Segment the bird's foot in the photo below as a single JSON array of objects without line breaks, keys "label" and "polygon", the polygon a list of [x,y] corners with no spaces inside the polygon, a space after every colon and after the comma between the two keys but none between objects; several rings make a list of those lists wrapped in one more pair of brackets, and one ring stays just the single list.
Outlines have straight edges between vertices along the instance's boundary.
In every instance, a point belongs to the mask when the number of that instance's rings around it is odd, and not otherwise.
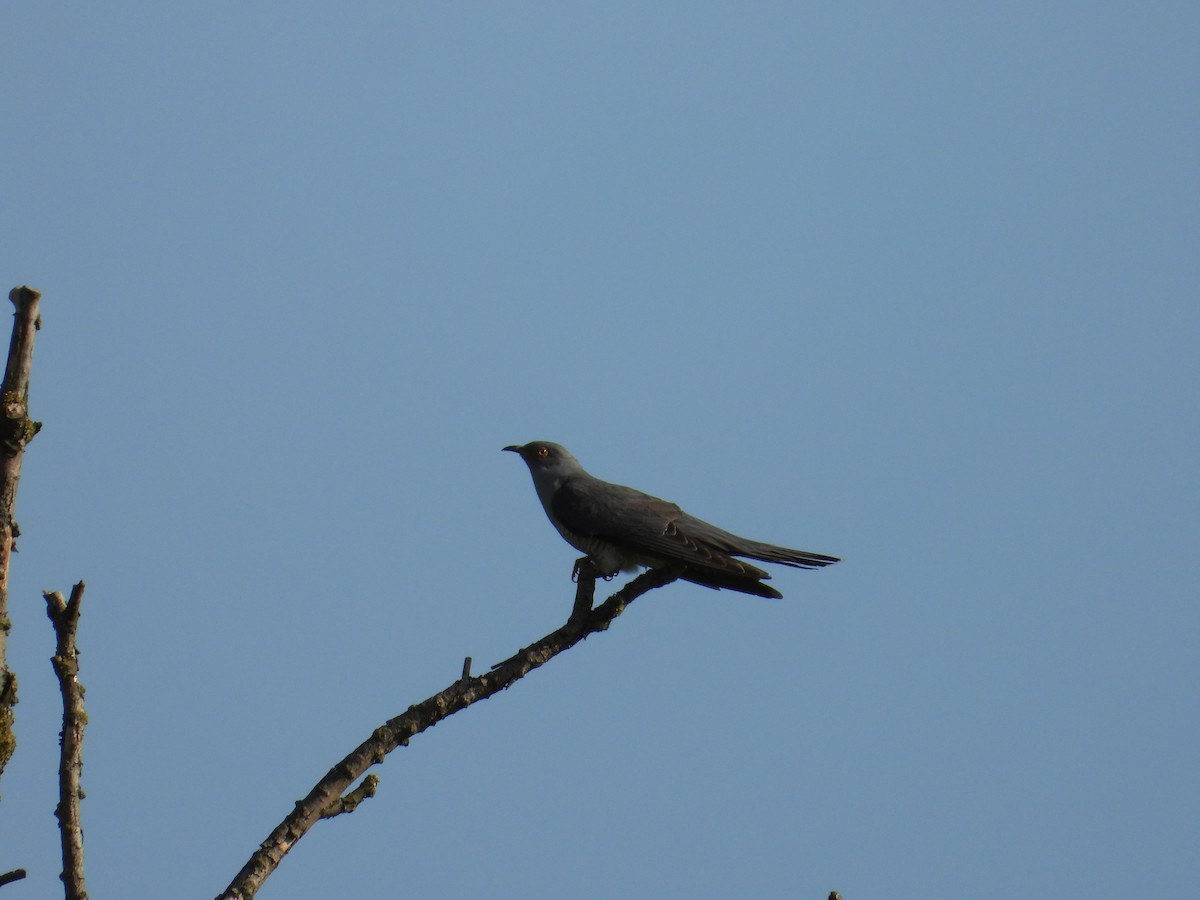
[{"label": "bird's foot", "polygon": [[590,557],[585,557],[575,560],[571,575],[571,579],[572,583],[578,583],[581,574],[588,574],[591,578],[596,578],[595,568]]},{"label": "bird's foot", "polygon": [[578,583],[580,576],[594,579],[600,578],[606,581],[611,580],[618,572],[607,573],[601,572],[592,557],[586,556],[576,560],[573,566],[571,578],[573,583]]}]

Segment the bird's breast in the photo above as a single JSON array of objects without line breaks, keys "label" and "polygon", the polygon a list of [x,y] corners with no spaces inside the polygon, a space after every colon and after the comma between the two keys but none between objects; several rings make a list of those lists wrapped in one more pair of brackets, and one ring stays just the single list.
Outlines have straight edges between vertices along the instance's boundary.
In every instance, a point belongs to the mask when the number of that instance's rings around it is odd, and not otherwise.
[{"label": "bird's breast", "polygon": [[576,534],[556,522],[555,525],[561,536],[573,547],[591,557],[602,573],[609,575],[634,569],[642,564],[624,552],[617,546],[600,538]]}]

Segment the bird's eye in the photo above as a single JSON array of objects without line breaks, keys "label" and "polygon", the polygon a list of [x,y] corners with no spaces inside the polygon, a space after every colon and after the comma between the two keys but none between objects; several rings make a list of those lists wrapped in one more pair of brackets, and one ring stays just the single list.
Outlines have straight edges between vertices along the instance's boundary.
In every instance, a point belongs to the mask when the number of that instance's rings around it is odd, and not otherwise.
[{"label": "bird's eye", "polygon": [[536,448],[535,454],[540,458],[544,458],[549,455],[549,451],[547,447],[543,446],[540,446]]}]

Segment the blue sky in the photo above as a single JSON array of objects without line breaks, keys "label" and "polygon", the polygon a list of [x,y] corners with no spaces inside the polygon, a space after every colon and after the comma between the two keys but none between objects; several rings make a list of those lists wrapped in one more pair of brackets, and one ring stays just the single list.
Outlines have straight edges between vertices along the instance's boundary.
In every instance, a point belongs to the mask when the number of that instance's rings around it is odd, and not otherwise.
[{"label": "blue sky", "polygon": [[480,669],[555,628],[570,611],[572,552],[546,524],[523,466],[500,447],[541,437],[565,443],[593,473],[677,501],[691,512],[752,537],[846,557],[830,571],[776,571],[779,603],[677,583],[639,600],[611,629],[388,757],[376,799],[307,835],[260,897],[545,896],[869,898],[1186,896],[1200,879],[1198,522],[1199,12],[1194,4],[550,4],[270,4],[10,4],[3,13],[3,273],[45,292],[31,401],[45,427],[26,455],[12,586],[10,663],[21,679],[17,755],[0,786],[0,867],[31,871],[6,897],[50,897],[57,888],[54,778],[58,706],[41,590],[89,582],[81,636],[88,707],[84,817],[89,885],[95,897],[213,897],[308,787],[382,721],[452,682],[468,654]]}]

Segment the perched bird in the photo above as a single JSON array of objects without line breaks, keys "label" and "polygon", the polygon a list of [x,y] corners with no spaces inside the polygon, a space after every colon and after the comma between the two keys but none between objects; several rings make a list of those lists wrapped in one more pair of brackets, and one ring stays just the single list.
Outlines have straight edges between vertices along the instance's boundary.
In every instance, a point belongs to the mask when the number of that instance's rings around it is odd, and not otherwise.
[{"label": "perched bird", "polygon": [[771,578],[767,572],[736,557],[743,557],[800,568],[819,568],[839,561],[837,557],[780,547],[739,537],[683,512],[677,505],[625,486],[606,482],[591,476],[563,446],[543,440],[520,445],[511,445],[502,449],[519,454],[530,470],[537,494],[550,521],[568,543],[587,555],[605,578],[641,566],[653,567],[682,565],[682,579],[714,589],[729,589],[768,598],[782,598],[780,593],[761,581]]}]

